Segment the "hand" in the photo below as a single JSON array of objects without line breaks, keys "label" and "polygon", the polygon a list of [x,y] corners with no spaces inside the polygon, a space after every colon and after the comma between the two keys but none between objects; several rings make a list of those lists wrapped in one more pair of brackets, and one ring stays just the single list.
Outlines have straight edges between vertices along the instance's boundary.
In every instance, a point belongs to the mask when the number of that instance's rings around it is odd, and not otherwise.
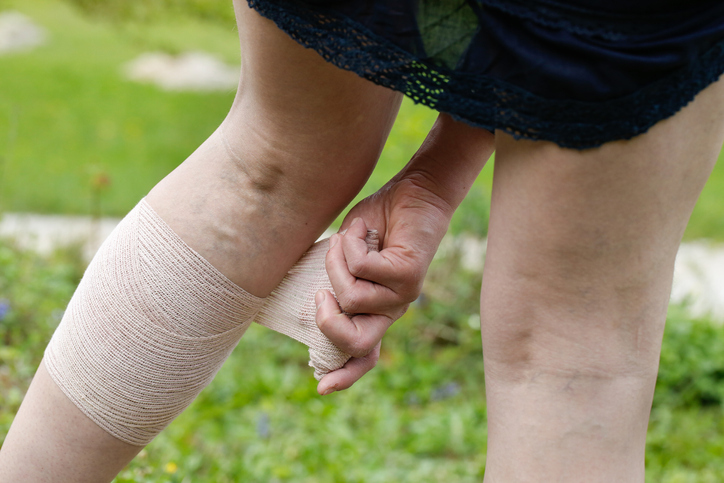
[{"label": "hand", "polygon": [[[318,393],[323,394],[348,388],[375,365],[379,356],[381,338],[392,323],[404,314],[408,307],[420,294],[425,275],[454,212],[494,149],[494,136],[488,132],[454,121],[447,116],[441,115],[421,148],[406,167],[380,190],[354,207],[343,221],[341,233],[333,235],[325,264],[338,300],[325,290],[316,295],[317,308],[317,323],[321,331],[342,350],[353,356],[344,367],[325,376],[318,385]],[[378,230],[380,238],[380,252],[368,250],[365,238],[368,228]]]}]

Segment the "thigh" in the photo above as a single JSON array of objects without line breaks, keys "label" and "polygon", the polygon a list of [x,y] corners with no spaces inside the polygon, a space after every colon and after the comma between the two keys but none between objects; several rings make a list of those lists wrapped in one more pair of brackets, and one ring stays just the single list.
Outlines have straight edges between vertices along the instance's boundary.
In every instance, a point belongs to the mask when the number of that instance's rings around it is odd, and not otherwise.
[{"label": "thigh", "polygon": [[[264,164],[275,163],[268,155],[270,150],[283,159],[287,169],[296,175],[304,177],[310,172],[342,183],[349,178],[356,178],[360,169],[369,170],[377,160],[398,110],[402,94],[374,84],[351,72],[337,68],[311,49],[305,48],[279,29],[272,21],[262,17],[248,6],[245,0],[234,1],[241,44],[241,77],[238,91],[229,119],[237,128],[231,141],[251,158],[256,153],[267,154]],[[320,164],[336,167],[330,172],[318,172]]]},{"label": "thigh", "polygon": [[241,77],[233,106],[219,129],[176,170],[155,187],[148,196],[149,203],[182,239],[234,282],[256,295],[265,296],[276,286],[292,265],[312,244],[362,188],[374,168],[396,116],[401,100],[401,95],[331,65],[315,52],[300,45],[242,1],[235,1],[235,7],[241,45]]},{"label": "thigh", "polygon": [[[612,361],[623,370],[648,367],[658,358],[658,348],[670,290],[675,255],[693,206],[716,160],[724,137],[724,84],[720,81],[703,90],[686,108],[632,140],[612,142],[595,149],[580,151],[562,149],[550,143],[519,140],[498,133],[488,246],[482,296],[483,338],[486,363],[515,361],[527,364],[560,352],[569,354],[571,361],[598,361],[610,371]],[[508,333],[510,344],[485,345],[486,337]],[[620,352],[630,349],[640,360],[632,361]]]}]

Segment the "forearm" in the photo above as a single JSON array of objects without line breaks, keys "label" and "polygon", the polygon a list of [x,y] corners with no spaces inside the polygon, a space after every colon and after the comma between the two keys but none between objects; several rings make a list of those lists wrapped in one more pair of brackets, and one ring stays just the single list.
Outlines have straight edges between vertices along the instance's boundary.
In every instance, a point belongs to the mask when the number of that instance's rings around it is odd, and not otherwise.
[{"label": "forearm", "polygon": [[[335,235],[326,259],[326,266],[336,297],[317,294],[317,323],[321,331],[347,353],[363,357],[351,360],[344,368],[325,377],[318,387],[320,394],[347,388],[374,365],[379,354],[379,341],[391,323],[403,314],[409,304],[419,296],[427,269],[449,225],[451,217],[494,150],[495,138],[493,134],[455,121],[447,115],[441,114],[421,147],[409,163],[378,192],[362,201],[351,210],[342,225],[345,235]],[[364,240],[368,228],[379,230],[381,241],[380,252],[370,252]],[[350,319],[348,313],[365,314]]]},{"label": "forearm", "polygon": [[424,200],[437,206],[450,216],[463,200],[475,180],[495,149],[495,136],[486,130],[470,126],[462,122],[456,121],[446,114],[440,114],[433,127],[420,148],[407,165],[390,182],[391,184],[407,180],[430,193],[430,198]]}]

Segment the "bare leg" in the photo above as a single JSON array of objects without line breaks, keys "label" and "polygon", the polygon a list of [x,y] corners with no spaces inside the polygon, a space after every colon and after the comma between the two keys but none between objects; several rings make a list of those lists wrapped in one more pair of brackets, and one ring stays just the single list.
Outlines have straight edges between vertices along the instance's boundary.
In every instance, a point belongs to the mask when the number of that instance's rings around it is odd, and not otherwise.
[{"label": "bare leg", "polygon": [[489,424],[489,440],[485,482],[643,482],[645,439],[676,252],[693,206],[715,162],[724,136],[724,82],[718,82],[708,88],[677,115],[654,126],[649,132],[630,141],[615,142],[584,152],[562,149],[546,142],[514,141],[510,136],[498,135],[489,242],[481,301]]},{"label": "bare leg", "polygon": [[[375,164],[396,115],[401,96],[331,66],[313,52],[303,48],[247,7],[244,1],[235,2],[242,48],[242,76],[236,100],[222,127],[185,162],[153,189],[147,200],[182,239],[240,287],[257,296],[265,296],[276,286],[291,266],[360,190]],[[46,482],[108,482],[141,448],[114,439],[89,420],[66,398],[41,365],[0,453],[0,481]]]},{"label": "bare leg", "polygon": [[254,295],[267,296],[295,262],[361,189],[375,165],[399,108],[402,95],[373,84],[327,63],[313,51],[301,47],[276,28],[272,22],[260,17],[242,1],[235,3],[242,48],[242,75],[237,95],[230,113],[220,129],[185,162],[151,191],[147,200],[179,235],[233,281]]}]

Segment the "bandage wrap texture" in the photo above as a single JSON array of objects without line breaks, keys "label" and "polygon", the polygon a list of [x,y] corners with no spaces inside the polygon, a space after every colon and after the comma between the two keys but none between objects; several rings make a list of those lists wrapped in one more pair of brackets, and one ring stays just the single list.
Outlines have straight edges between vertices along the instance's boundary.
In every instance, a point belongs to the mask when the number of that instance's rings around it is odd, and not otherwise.
[{"label": "bandage wrap texture", "polygon": [[104,243],[89,266],[45,352],[45,364],[53,380],[80,410],[111,435],[132,445],[145,445],[185,409],[212,379],[245,332],[264,300],[241,289],[182,241],[143,199],[124,219]]},{"label": "bandage wrap texture", "polygon": [[[89,266],[45,352],[45,366],[56,384],[79,409],[109,434],[131,445],[145,445],[178,416],[211,381],[253,320],[309,346],[310,362],[317,379],[343,366],[350,358],[321,333],[316,325],[314,295],[320,288],[333,291],[325,267],[325,259],[329,246],[328,238],[316,243],[294,266],[281,283],[267,299],[256,297],[233,283],[176,235],[143,199],[124,219],[103,244]],[[370,231],[366,240],[370,250],[378,250],[377,232]]]},{"label": "bandage wrap texture", "polygon": [[[255,320],[258,323],[303,343],[309,347],[310,360],[309,365],[315,369],[314,376],[318,380],[328,373],[340,368],[352,357],[335,346],[318,328],[315,318],[316,313],[315,296],[317,291],[325,289],[334,294],[325,266],[325,258],[329,248],[329,239],[323,239],[312,246],[291,269],[282,281],[267,298]],[[379,236],[377,230],[369,230],[365,240],[368,251],[379,251]]]}]

